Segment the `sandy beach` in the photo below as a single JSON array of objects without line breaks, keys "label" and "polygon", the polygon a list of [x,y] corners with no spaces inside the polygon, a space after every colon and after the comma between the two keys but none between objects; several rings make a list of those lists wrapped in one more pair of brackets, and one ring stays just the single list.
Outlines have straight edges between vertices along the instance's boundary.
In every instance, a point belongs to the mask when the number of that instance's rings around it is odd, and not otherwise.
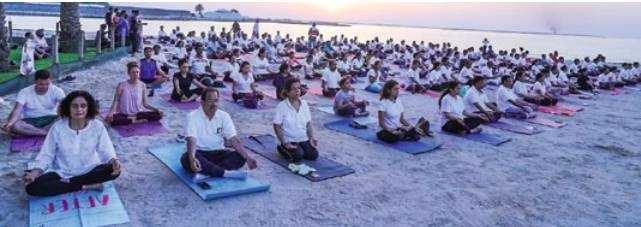
[{"label": "sandy beach", "polygon": [[[485,131],[509,137],[513,140],[498,147],[466,140],[443,136],[444,145],[441,149],[414,156],[324,128],[322,124],[338,118],[312,108],[312,116],[319,141],[321,155],[353,168],[356,173],[342,177],[314,183],[293,174],[264,158],[252,153],[260,168],[248,174],[258,181],[271,184],[270,191],[204,202],[159,161],[145,150],[149,145],[175,142],[176,133],[182,132],[186,112],[176,109],[157,95],[150,100],[166,114],[161,123],[171,132],[157,136],[122,138],[110,129],[110,134],[123,165],[123,173],[114,183],[132,222],[120,226],[513,226],[641,226],[641,149],[638,142],[641,137],[640,92],[616,96],[602,95],[574,117],[543,115],[547,118],[568,122],[567,126],[559,129],[545,128],[542,134],[527,136],[485,127]],[[27,162],[36,156],[35,152],[9,153],[9,136],[0,133],[0,226],[25,226],[28,221],[27,198],[21,178]],[[89,90],[105,107],[110,105],[116,84],[126,78],[125,65],[129,57],[73,73],[77,80],[58,84],[67,92],[78,89]],[[222,100],[220,107],[231,115],[241,135],[273,133],[271,121],[275,110],[249,110]],[[409,117],[427,116],[434,127],[438,127],[437,99],[421,95],[406,95],[400,97]],[[12,108],[3,105],[0,109],[0,122],[4,122]],[[358,94],[372,101],[377,100],[376,95],[359,90]],[[16,97],[15,93],[2,98],[13,105]],[[171,92],[171,84],[165,84],[159,93]],[[320,81],[306,82],[313,87],[319,86]],[[331,101],[309,96],[319,103]],[[375,103],[369,110],[376,110]]]}]

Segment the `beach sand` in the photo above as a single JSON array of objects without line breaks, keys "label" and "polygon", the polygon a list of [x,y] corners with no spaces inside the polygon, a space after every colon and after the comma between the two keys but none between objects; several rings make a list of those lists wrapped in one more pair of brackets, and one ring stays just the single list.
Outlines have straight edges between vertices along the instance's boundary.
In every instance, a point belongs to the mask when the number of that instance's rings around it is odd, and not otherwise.
[{"label": "beach sand", "polygon": [[[439,150],[414,156],[326,129],[321,125],[336,117],[311,109],[321,155],[353,168],[357,173],[343,177],[314,183],[291,173],[260,156],[252,153],[260,167],[249,175],[262,182],[271,184],[271,191],[211,201],[203,201],[160,162],[146,151],[148,145],[175,142],[176,133],[182,132],[186,113],[171,106],[156,95],[150,101],[165,112],[162,122],[171,132],[157,136],[123,138],[110,130],[119,158],[123,161],[123,174],[114,182],[132,222],[120,226],[451,226],[641,226],[641,149],[638,142],[641,137],[640,93],[615,96],[603,95],[575,117],[544,116],[568,122],[568,126],[560,129],[542,128],[546,131],[537,135],[527,136],[485,127],[486,131],[509,137],[513,140],[498,147],[461,139],[443,138],[446,143]],[[35,157],[36,153],[9,153],[9,139],[5,133],[0,135],[0,226],[25,226],[28,221],[27,198],[21,178],[26,162]],[[89,90],[106,108],[110,105],[116,84],[126,78],[125,69],[127,57],[71,74],[77,77],[75,81],[58,84],[67,92],[76,89]],[[273,110],[249,110],[221,100],[221,108],[231,114],[240,135],[272,133]],[[437,99],[420,95],[400,96],[409,117],[427,116],[434,127],[438,127]],[[0,121],[5,121],[11,109],[4,105],[0,109]],[[370,100],[377,100],[376,94],[359,93]],[[16,93],[3,97],[13,105]],[[331,103],[319,97],[307,97],[320,102]],[[166,84],[160,93],[170,92],[170,85]],[[308,84],[318,87],[318,81]]]}]

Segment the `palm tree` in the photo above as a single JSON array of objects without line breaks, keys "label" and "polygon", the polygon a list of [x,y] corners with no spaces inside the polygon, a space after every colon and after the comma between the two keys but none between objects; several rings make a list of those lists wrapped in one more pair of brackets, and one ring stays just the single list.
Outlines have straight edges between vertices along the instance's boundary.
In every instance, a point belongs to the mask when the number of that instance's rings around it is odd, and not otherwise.
[{"label": "palm tree", "polygon": [[8,37],[7,36],[8,32],[6,27],[5,26],[5,16],[4,3],[0,1],[0,72],[5,72],[10,70],[10,64],[9,53],[10,49],[8,45],[7,39]]},{"label": "palm tree", "polygon": [[204,6],[201,4],[197,4],[195,7],[195,11],[198,12],[201,18],[204,17],[202,12],[204,11]]},{"label": "palm tree", "polygon": [[60,37],[59,41],[60,45],[60,52],[78,53],[78,44],[80,40],[81,32],[81,25],[79,19],[79,2],[63,2],[60,6]]}]

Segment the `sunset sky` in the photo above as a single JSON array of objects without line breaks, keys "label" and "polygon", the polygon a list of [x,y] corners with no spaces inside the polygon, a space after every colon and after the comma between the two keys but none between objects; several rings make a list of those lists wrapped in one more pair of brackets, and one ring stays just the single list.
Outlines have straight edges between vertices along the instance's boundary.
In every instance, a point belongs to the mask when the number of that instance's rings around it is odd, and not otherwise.
[{"label": "sunset sky", "polygon": [[[558,33],[569,34],[579,34],[627,38],[641,38],[641,3],[506,3],[405,3],[365,2],[329,0],[314,2],[264,3],[238,3],[224,2],[202,3],[207,11],[213,11],[220,8],[229,9],[234,8],[238,10],[244,15],[251,17],[270,18],[279,18],[344,22],[389,24],[451,28],[458,28],[492,30],[505,30],[531,32],[551,32],[555,29]],[[143,7],[150,7],[180,9],[193,11],[196,3],[164,3],[138,2],[134,3],[120,2],[113,5],[135,5]]]}]

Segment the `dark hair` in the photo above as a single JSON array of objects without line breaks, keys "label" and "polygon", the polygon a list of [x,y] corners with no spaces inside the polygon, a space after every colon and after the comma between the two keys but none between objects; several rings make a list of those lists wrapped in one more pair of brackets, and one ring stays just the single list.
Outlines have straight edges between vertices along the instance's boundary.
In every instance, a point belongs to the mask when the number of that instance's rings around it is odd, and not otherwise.
[{"label": "dark hair", "polygon": [[218,95],[216,96],[220,96],[220,94],[218,90],[219,89],[217,89],[213,87],[207,87],[204,89],[203,90],[201,94],[201,100],[206,100],[207,97],[210,92],[214,92]]},{"label": "dark hair", "polygon": [[153,47],[153,49],[160,48],[161,48],[161,46],[157,44],[156,43]]},{"label": "dark hair", "polygon": [[472,81],[472,84],[476,84],[477,83],[485,80],[485,78],[480,76],[475,76]]},{"label": "dark hair", "polygon": [[390,98],[390,90],[395,86],[400,84],[397,81],[393,80],[388,80],[384,85],[381,91],[379,100],[388,99]]},{"label": "dark hair", "polygon": [[289,67],[289,64],[287,63],[282,63],[279,68],[279,72],[282,73]]},{"label": "dark hair", "polygon": [[242,68],[247,65],[249,65],[251,64],[247,61],[243,61],[240,66],[239,68],[239,72],[242,72]]},{"label": "dark hair", "polygon": [[512,77],[508,75],[504,75],[506,76],[502,76],[501,79],[501,84],[504,84],[505,82],[506,81]]},{"label": "dark hair", "polygon": [[139,68],[139,64],[137,62],[133,61],[128,63],[127,64],[127,72],[129,72],[134,68]]},{"label": "dark hair", "polygon": [[288,78],[285,82],[283,91],[286,92],[292,91],[291,90],[294,83],[300,83],[300,80],[296,78],[292,77],[290,78]]},{"label": "dark hair", "polygon": [[452,90],[459,86],[458,82],[454,81],[451,81],[446,84],[446,87],[448,88],[445,89],[439,98],[438,104],[440,109],[441,105],[442,99]]},{"label": "dark hair", "polygon": [[181,59],[178,61],[178,67],[180,67],[184,64],[188,63],[187,59],[183,59],[185,58]]},{"label": "dark hair", "polygon": [[152,48],[148,46],[144,48],[145,53],[147,50],[152,50]]},{"label": "dark hair", "polygon": [[339,86],[341,86],[345,84],[347,82],[351,82],[351,78],[347,77],[344,77],[340,79],[339,82]]},{"label": "dark hair", "polygon": [[542,78],[544,74],[542,73],[538,73],[537,75],[536,73],[535,80],[537,81]]},{"label": "dark hair", "polygon": [[35,72],[35,79],[38,80],[46,80],[51,78],[51,75],[49,71],[45,69],[40,69]]},{"label": "dark hair", "polygon": [[97,103],[93,96],[89,92],[82,90],[75,90],[66,95],[66,97],[62,100],[58,109],[58,114],[63,118],[71,118],[71,104],[74,99],[78,97],[84,98],[87,103],[87,108],[86,119],[94,119],[98,112],[98,108]]}]

